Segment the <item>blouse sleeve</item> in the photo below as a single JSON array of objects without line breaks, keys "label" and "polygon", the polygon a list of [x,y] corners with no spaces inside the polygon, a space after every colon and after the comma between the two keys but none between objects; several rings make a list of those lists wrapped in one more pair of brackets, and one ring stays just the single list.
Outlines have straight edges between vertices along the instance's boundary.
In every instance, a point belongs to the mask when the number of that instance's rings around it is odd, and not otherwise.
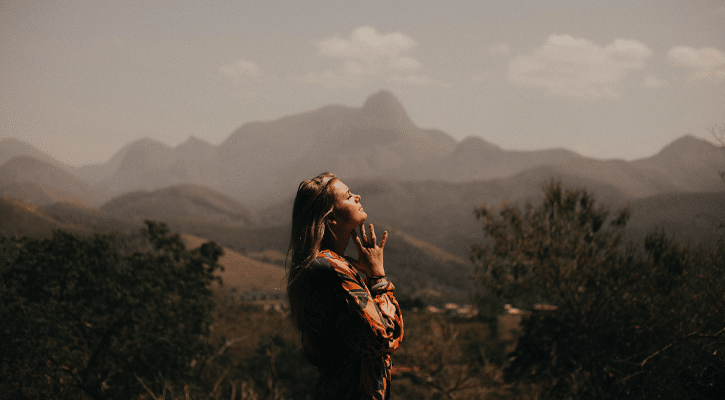
[{"label": "blouse sleeve", "polygon": [[399,347],[403,336],[403,321],[400,308],[394,296],[394,285],[390,282],[376,285],[372,293],[360,275],[343,259],[324,258],[341,279],[341,286],[345,301],[346,311],[341,313],[335,323],[338,330],[352,350],[363,357],[373,357],[391,353]]}]

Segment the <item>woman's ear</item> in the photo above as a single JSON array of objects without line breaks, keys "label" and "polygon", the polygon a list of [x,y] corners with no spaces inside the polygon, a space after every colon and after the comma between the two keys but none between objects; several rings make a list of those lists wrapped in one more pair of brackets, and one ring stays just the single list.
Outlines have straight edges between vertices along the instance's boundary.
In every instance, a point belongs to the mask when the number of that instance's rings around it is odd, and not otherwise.
[{"label": "woman's ear", "polygon": [[325,217],[325,222],[328,226],[332,226],[336,225],[336,222],[333,211]]}]

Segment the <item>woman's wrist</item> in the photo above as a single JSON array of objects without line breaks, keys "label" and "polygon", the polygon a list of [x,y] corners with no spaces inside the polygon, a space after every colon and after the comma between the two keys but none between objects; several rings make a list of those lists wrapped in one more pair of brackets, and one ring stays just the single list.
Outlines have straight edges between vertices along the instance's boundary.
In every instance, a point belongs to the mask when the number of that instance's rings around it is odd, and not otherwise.
[{"label": "woman's wrist", "polygon": [[367,277],[368,285],[370,287],[371,287],[387,282],[387,278],[384,273],[378,274],[373,274]]}]

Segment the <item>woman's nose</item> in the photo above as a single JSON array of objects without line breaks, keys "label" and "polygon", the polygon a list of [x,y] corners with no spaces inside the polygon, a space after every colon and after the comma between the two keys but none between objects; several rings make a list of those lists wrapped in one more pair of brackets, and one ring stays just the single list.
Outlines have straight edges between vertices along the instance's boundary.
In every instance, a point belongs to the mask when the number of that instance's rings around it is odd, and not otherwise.
[{"label": "woman's nose", "polygon": [[357,202],[360,202],[361,200],[361,196],[356,194],[355,197]]}]

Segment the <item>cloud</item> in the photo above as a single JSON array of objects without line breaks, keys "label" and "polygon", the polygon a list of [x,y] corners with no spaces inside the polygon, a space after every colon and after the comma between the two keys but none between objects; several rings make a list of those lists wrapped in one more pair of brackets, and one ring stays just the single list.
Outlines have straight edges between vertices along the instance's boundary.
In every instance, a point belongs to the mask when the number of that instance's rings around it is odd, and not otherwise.
[{"label": "cloud", "polygon": [[516,57],[509,63],[508,78],[510,82],[526,86],[543,88],[554,95],[592,100],[603,98],[621,98],[620,90],[623,82],[631,70],[643,69],[645,61],[653,52],[639,41],[618,39],[606,46],[601,46],[584,39],[577,39],[567,35],[551,35],[545,44],[527,55]]},{"label": "cloud", "polygon": [[232,78],[234,84],[239,85],[245,84],[247,81],[259,79],[262,75],[260,68],[253,62],[240,59],[233,64],[223,66],[219,68],[220,72]]},{"label": "cloud", "polygon": [[495,55],[505,55],[510,53],[510,49],[508,45],[506,44],[499,44],[491,46],[490,46],[488,50],[489,53]]},{"label": "cloud", "polygon": [[[369,80],[376,77],[386,77],[391,81],[418,85],[435,83],[420,72],[424,67],[415,59],[403,54],[415,46],[416,42],[411,38],[399,32],[380,34],[373,27],[363,26],[354,30],[348,39],[335,36],[314,43],[318,49],[318,53],[329,58],[341,60],[342,64],[335,68],[329,68],[321,73],[311,73],[296,78],[297,82],[319,84],[331,87],[347,87],[352,88],[359,87]],[[419,71],[413,75],[398,75],[402,72]]]},{"label": "cloud", "polygon": [[677,66],[689,69],[692,73],[688,76],[694,80],[712,82],[718,84],[725,83],[725,54],[721,51],[715,48],[705,47],[699,49],[683,46],[678,46],[670,49],[667,56],[670,63]]},{"label": "cloud", "polygon": [[373,62],[381,58],[398,56],[402,52],[416,45],[414,40],[399,32],[380,35],[374,28],[366,26],[358,28],[352,32],[350,39],[344,39],[336,37],[332,37],[316,43],[320,53],[327,56],[349,59],[357,59],[364,62]]}]

